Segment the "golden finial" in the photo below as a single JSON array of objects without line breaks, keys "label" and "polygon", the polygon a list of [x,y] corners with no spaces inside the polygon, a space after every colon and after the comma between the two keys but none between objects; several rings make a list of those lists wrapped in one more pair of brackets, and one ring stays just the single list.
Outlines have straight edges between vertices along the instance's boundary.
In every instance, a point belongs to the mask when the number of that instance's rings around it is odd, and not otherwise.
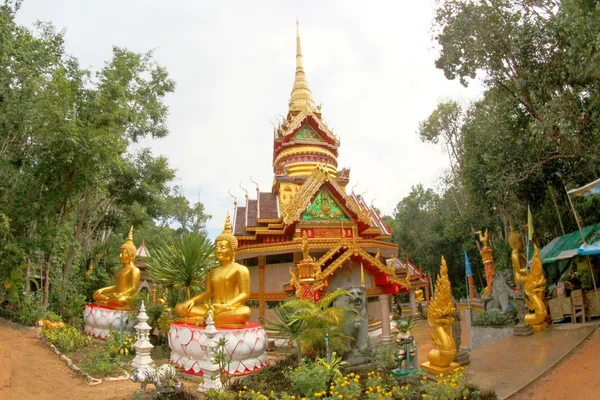
[{"label": "golden finial", "polygon": [[132,258],[132,262],[135,257],[136,253],[136,248],[133,242],[133,225],[132,225],[129,232],[128,237],[126,241],[120,248],[123,249],[127,249],[129,253]]},{"label": "golden finial", "polygon": [[239,185],[239,186],[245,193],[246,200],[248,200],[249,194],[248,196],[248,191],[243,187],[242,186],[243,181],[241,181]]},{"label": "golden finial", "polygon": [[237,199],[231,192],[231,188],[230,190],[229,188],[228,193],[233,199],[234,206],[238,205],[237,204]]},{"label": "golden finial", "polygon": [[289,106],[289,112],[299,112],[303,111],[314,112],[318,112],[314,100],[313,100],[311,91],[308,85],[303,67],[303,59],[301,49],[301,45],[298,20],[297,22],[297,40],[296,63],[295,79],[291,95]]},{"label": "golden finial", "polygon": [[251,175],[250,179],[252,183],[256,184],[255,185],[256,191],[259,192],[259,187],[258,183],[253,180],[253,176]]}]

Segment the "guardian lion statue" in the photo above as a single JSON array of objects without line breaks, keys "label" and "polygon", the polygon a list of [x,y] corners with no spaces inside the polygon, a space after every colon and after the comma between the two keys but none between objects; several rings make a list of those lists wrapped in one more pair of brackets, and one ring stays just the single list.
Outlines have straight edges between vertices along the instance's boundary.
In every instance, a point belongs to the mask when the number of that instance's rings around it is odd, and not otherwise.
[{"label": "guardian lion statue", "polygon": [[509,300],[512,295],[514,283],[512,270],[507,269],[505,270],[497,271],[494,275],[492,283],[492,294],[491,299],[485,304],[485,310],[488,311],[505,312],[509,310]]},{"label": "guardian lion statue", "polygon": [[342,307],[353,306],[358,313],[348,311],[345,318],[346,321],[343,328],[343,332],[349,336],[347,345],[351,353],[366,353],[368,346],[368,321],[367,306],[365,288],[361,286],[354,286],[345,288],[352,296],[352,297],[346,295],[338,297],[335,302],[335,306]]}]

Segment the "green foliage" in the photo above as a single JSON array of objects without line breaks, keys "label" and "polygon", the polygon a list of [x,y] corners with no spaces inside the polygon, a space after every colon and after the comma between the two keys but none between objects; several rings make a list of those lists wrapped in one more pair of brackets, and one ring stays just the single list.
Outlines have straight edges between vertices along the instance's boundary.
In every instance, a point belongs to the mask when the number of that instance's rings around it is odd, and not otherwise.
[{"label": "green foliage", "polygon": [[117,332],[111,332],[107,337],[104,346],[109,352],[112,357],[122,355],[126,356],[135,354],[135,350],[134,346],[137,339],[135,335],[127,334],[123,334],[122,336]]},{"label": "green foliage", "polygon": [[39,319],[43,319],[46,314],[47,310],[46,308],[41,306],[39,296],[34,293],[30,292],[24,294],[21,300],[18,305],[18,321],[23,324],[32,326],[36,324]]},{"label": "green foliage", "polygon": [[87,300],[85,294],[83,294],[83,281],[80,277],[79,279],[72,279],[70,282],[57,279],[53,279],[53,284],[54,290],[50,298],[50,308],[60,315],[61,315],[65,322],[78,327],[83,327],[83,311]]},{"label": "green foliage", "polygon": [[237,396],[233,393],[229,392],[225,390],[209,389],[209,390],[203,393],[204,399],[209,400],[235,400]]},{"label": "green foliage", "polygon": [[373,347],[370,354],[370,360],[377,365],[378,369],[384,371],[390,371],[396,367],[396,355],[397,349],[395,344],[382,344]]},{"label": "green foliage", "polygon": [[328,370],[330,374],[333,379],[342,377],[342,370],[348,363],[342,359],[342,357],[337,355],[334,351],[329,357],[329,361],[327,358],[317,358],[316,363],[324,367]]},{"label": "green foliage", "polygon": [[[268,326],[275,328],[280,325],[285,336],[293,332],[296,339],[301,345],[302,354],[314,357],[324,357],[326,350],[326,334],[329,338],[329,344],[331,351],[336,351],[340,353],[347,351],[346,342],[347,335],[343,333],[342,326],[346,313],[356,311],[353,307],[342,307],[332,306],[335,299],[344,295],[351,295],[341,288],[323,297],[317,302],[306,300],[288,300],[281,306],[287,314],[277,313],[277,317],[285,318],[279,321],[274,320]],[[286,334],[286,328],[282,325],[287,317],[289,329]]]},{"label": "green foliage", "polygon": [[230,388],[234,393],[255,391],[253,392],[269,393],[273,391],[277,393],[291,392],[292,389],[290,380],[287,379],[287,375],[297,363],[294,357],[287,357],[268,366],[249,376],[236,380],[231,383]]},{"label": "green foliage", "polygon": [[[75,322],[84,296],[89,300],[93,291],[112,282],[119,247],[132,223],[137,232],[157,244],[177,233],[167,225],[176,221],[182,226],[177,232],[202,232],[208,217],[202,203],[190,204],[179,188],[171,186],[176,174],[163,156],[155,156],[145,147],[132,152],[131,145],[146,137],[159,138],[167,135],[166,119],[169,111],[163,100],[175,87],[164,68],[156,64],[151,53],[139,54],[115,46],[111,57],[98,72],[82,68],[76,58],[68,55],[64,44],[64,32],[57,32],[50,23],[38,23],[34,30],[18,25],[15,20],[20,2],[10,1],[0,5],[0,112],[2,118],[0,164],[0,277],[0,298],[17,305],[26,282],[22,273],[26,264],[32,274],[48,278],[43,289],[42,304],[52,303],[51,308],[68,321]],[[91,261],[94,269],[84,282],[80,282]]]},{"label": "green foliage", "polygon": [[222,383],[226,387],[230,385],[230,375],[228,372],[229,366],[231,362],[231,359],[226,350],[227,340],[223,336],[216,342],[215,346],[212,363],[218,365]]},{"label": "green foliage", "polygon": [[327,391],[329,383],[332,378],[332,371],[327,369],[325,366],[307,359],[304,359],[301,365],[290,371],[287,374],[291,382],[291,385],[294,391],[297,392],[306,397],[311,397],[315,393],[321,393]]},{"label": "green foliage", "polygon": [[576,273],[576,277],[580,280],[582,289],[589,290],[593,288],[593,281],[591,277],[590,273],[588,269],[584,269],[582,270],[578,270]]},{"label": "green foliage", "polygon": [[151,258],[147,261],[148,267],[148,276],[153,282],[170,286],[179,289],[185,290],[188,299],[192,292],[198,292],[203,290],[206,277],[214,265],[214,247],[209,238],[203,235],[194,233],[187,233],[166,243],[161,247],[154,250]]},{"label": "green foliage", "polygon": [[68,326],[51,329],[42,328],[42,335],[62,352],[69,353],[90,345],[91,343],[91,337],[81,333],[77,328],[71,326]]},{"label": "green foliage", "polygon": [[103,346],[96,349],[88,353],[86,357],[79,366],[81,370],[95,377],[104,377],[113,374],[119,367],[120,362],[112,356],[109,349]]},{"label": "green foliage", "polygon": [[514,324],[514,314],[511,313],[507,314],[491,311],[484,311],[478,313],[475,318],[473,322],[473,326],[505,326]]}]

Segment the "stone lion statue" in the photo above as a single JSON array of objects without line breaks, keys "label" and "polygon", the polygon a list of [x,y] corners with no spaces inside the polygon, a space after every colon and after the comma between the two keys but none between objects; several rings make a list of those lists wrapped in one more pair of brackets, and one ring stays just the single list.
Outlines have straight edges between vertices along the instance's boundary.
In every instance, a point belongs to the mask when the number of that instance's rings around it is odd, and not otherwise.
[{"label": "stone lion statue", "polygon": [[490,311],[505,312],[509,310],[509,300],[512,295],[514,283],[513,278],[513,273],[511,269],[506,269],[495,272],[492,284],[492,292],[491,299],[486,303],[485,308],[486,311]]},{"label": "stone lion statue", "polygon": [[345,288],[352,296],[351,297],[346,295],[338,297],[335,302],[336,306],[341,307],[354,306],[358,313],[348,312],[346,316],[346,321],[342,331],[350,337],[347,344],[350,352],[357,353],[366,353],[368,345],[368,321],[367,306],[365,288],[361,286],[354,286]]}]

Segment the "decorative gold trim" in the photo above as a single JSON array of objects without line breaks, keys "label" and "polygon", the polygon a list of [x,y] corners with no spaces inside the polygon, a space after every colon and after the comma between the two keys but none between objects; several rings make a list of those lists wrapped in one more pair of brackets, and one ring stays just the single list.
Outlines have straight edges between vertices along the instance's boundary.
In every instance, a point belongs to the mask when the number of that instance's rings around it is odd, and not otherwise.
[{"label": "decorative gold trim", "polygon": [[351,197],[350,197],[332,180],[326,166],[318,165],[311,175],[306,180],[302,186],[300,192],[296,194],[290,203],[283,206],[281,212],[284,224],[289,225],[299,220],[302,214],[309,206],[313,198],[323,185],[328,182],[335,191],[341,196],[345,203],[345,208],[355,214],[365,224],[370,225],[371,219],[354,201]]},{"label": "decorative gold trim", "polygon": [[325,157],[330,158],[337,163],[336,157],[334,153],[328,149],[316,146],[316,145],[298,145],[281,150],[279,154],[275,158],[274,164],[278,164],[284,159],[291,156],[304,155],[310,154],[311,155],[316,155]]}]

